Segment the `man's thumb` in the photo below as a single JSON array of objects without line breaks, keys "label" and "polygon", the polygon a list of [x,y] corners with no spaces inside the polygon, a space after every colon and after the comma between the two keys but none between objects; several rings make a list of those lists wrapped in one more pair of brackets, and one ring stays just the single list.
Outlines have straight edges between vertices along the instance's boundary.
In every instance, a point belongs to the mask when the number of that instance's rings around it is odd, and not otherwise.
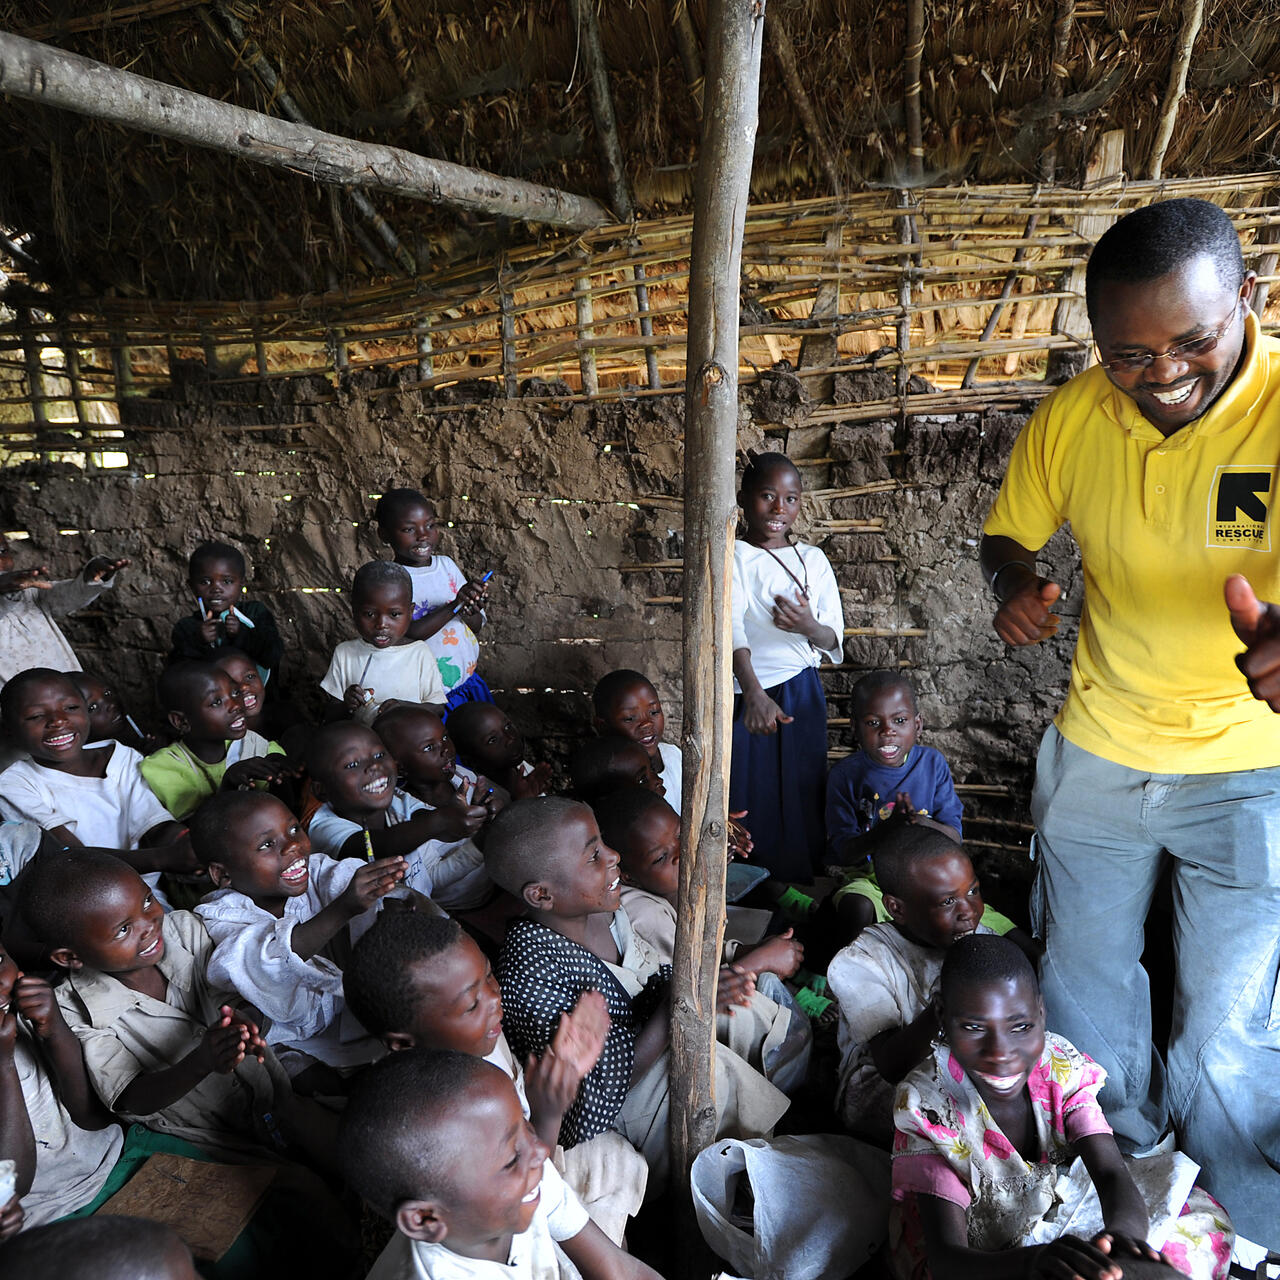
[{"label": "man's thumb", "polygon": [[1042,602],[1047,606],[1052,606],[1061,595],[1061,588],[1058,584],[1051,582],[1045,582],[1040,589],[1040,597]]},{"label": "man's thumb", "polygon": [[1242,640],[1248,642],[1248,638],[1261,622],[1264,610],[1247,578],[1235,573],[1226,579],[1224,590],[1225,601],[1229,610],[1233,627]]}]

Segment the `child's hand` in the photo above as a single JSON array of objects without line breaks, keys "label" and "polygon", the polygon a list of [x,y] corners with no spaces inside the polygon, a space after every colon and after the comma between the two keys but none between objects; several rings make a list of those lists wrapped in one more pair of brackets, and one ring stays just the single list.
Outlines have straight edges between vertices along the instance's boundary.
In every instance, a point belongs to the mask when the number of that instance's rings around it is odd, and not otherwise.
[{"label": "child's hand", "polygon": [[53,584],[48,578],[48,570],[46,566],[37,567],[21,570],[14,570],[0,575],[0,593],[7,593],[32,588],[43,590],[51,589]]},{"label": "child's hand", "polygon": [[766,735],[775,733],[779,726],[792,723],[794,718],[785,714],[779,706],[762,689],[743,694],[743,721],[749,733]]},{"label": "child's hand", "polygon": [[756,989],[755,976],[736,964],[721,966],[717,988],[717,1012],[732,1014],[734,1007],[747,1005]]},{"label": "child's hand", "polygon": [[780,595],[775,597],[773,616],[774,624],[782,631],[801,634],[809,638],[816,631],[819,625],[811,612],[808,601],[799,593],[790,598]]},{"label": "child's hand", "polygon": [[605,998],[599,991],[591,990],[582,993],[572,1011],[562,1015],[548,1050],[562,1061],[568,1063],[581,1079],[593,1069],[603,1050],[611,1023]]},{"label": "child's hand", "polygon": [[246,1054],[257,1058],[260,1063],[264,1061],[267,1048],[265,1040],[262,1036],[258,1025],[244,1014],[228,1005],[223,1005],[220,1011],[222,1015],[221,1022],[229,1026],[240,1027],[245,1034]]},{"label": "child's hand", "polygon": [[513,780],[511,795],[514,800],[539,796],[550,786],[553,776],[551,763],[545,761],[534,766],[531,772]]},{"label": "child's hand", "polygon": [[0,1242],[4,1242],[17,1234],[22,1228],[24,1221],[24,1211],[19,1197],[15,1195],[9,1202],[0,1209]]},{"label": "child's hand", "polygon": [[1036,1251],[1025,1272],[1029,1280],[1122,1280],[1123,1270],[1094,1244],[1078,1237],[1064,1235],[1049,1243],[1035,1247]]},{"label": "child's hand", "polygon": [[230,610],[223,622],[224,634],[228,639],[232,639],[238,635],[242,629],[242,625],[234,610]]},{"label": "child's hand", "polygon": [[360,915],[404,880],[408,865],[405,858],[399,856],[375,860],[360,866],[339,899],[351,916]]},{"label": "child's hand", "polygon": [[582,1077],[571,1063],[559,1057],[549,1045],[540,1059],[531,1053],[524,1064],[525,1089],[532,1117],[562,1116],[574,1102],[581,1087]]},{"label": "child's hand", "polygon": [[748,810],[728,814],[728,851],[730,859],[749,859],[750,852],[755,846],[749,830],[737,820],[747,816]]},{"label": "child's hand", "polygon": [[1105,1230],[1092,1238],[1092,1243],[1110,1257],[1130,1256],[1153,1261],[1160,1261],[1172,1266],[1169,1259],[1152,1247],[1147,1241],[1110,1230]]},{"label": "child's hand", "polygon": [[244,1061],[249,1048],[249,1033],[246,1027],[231,1019],[229,1006],[223,1006],[223,1017],[209,1028],[202,1039],[200,1047],[208,1074],[231,1074]]},{"label": "child's hand", "polygon": [[33,976],[23,975],[14,984],[11,1001],[22,1015],[30,1022],[37,1037],[43,1041],[50,1038],[66,1025],[56,1001],[52,987],[43,979]]},{"label": "child's hand", "polygon": [[896,793],[892,812],[886,821],[890,821],[902,823],[910,822],[916,815],[916,811],[913,805],[909,792],[904,790]]},{"label": "child's hand", "polygon": [[510,798],[504,789],[497,786],[484,776],[477,776],[475,783],[471,786],[469,795],[464,796],[468,804],[484,807],[488,816],[486,821],[490,820],[505,808]]},{"label": "child's hand", "polygon": [[12,1062],[18,1027],[16,1013],[16,1009],[11,1001],[10,1007],[0,1016],[0,1062]]},{"label": "child's hand", "polygon": [[128,558],[114,560],[101,556],[97,556],[89,560],[85,565],[82,571],[84,581],[90,583],[104,583],[108,581],[119,571],[129,566],[131,562]]},{"label": "child's hand", "polygon": [[454,600],[454,608],[456,613],[460,613],[466,616],[473,616],[481,611],[488,601],[488,586],[475,582],[467,582],[458,592]]},{"label": "child's hand", "polygon": [[349,713],[353,714],[368,702],[372,701],[373,689],[366,689],[359,684],[353,683],[345,689],[343,697],[343,705]]},{"label": "child's hand", "polygon": [[794,937],[794,929],[788,928],[783,934],[766,939],[747,953],[738,955],[736,964],[743,969],[754,974],[770,972],[783,979],[790,977],[798,970],[803,960],[804,952],[803,944]]},{"label": "child's hand", "polygon": [[225,771],[222,783],[223,790],[249,790],[258,781],[273,783],[291,775],[296,776],[297,770],[284,755],[274,753],[266,756],[237,761]]},{"label": "child's hand", "polygon": [[216,614],[212,611],[208,611],[202,622],[199,634],[202,642],[209,647],[214,646],[218,640],[220,624]]}]

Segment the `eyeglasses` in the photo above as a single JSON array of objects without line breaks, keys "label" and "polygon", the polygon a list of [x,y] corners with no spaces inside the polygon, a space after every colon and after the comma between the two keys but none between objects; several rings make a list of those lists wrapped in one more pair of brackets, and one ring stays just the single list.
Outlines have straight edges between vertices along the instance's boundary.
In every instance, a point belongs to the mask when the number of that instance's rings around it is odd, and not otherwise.
[{"label": "eyeglasses", "polygon": [[1134,373],[1147,369],[1159,359],[1167,359],[1173,361],[1203,357],[1214,351],[1222,338],[1232,328],[1241,307],[1239,301],[1230,316],[1219,328],[1201,336],[1173,346],[1162,352],[1146,351],[1135,355],[1118,357],[1108,360],[1099,360],[1102,368],[1118,373]]}]

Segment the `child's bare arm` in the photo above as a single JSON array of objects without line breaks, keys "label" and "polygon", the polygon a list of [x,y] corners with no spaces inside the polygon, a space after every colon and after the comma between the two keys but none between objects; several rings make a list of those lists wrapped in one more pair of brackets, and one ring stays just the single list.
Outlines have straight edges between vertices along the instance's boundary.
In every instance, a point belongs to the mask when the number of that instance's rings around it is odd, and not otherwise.
[{"label": "child's bare arm", "polygon": [[140,838],[138,850],[121,851],[121,857],[138,871],[165,871],[188,874],[198,872],[200,868],[189,839],[189,828],[175,821],[167,821],[149,830]]},{"label": "child's bare arm", "polygon": [[404,858],[392,857],[368,863],[356,870],[344,892],[309,919],[295,925],[290,938],[293,951],[303,960],[308,960],[325,945],[353,918],[365,911],[403,880],[407,867]]},{"label": "child's bare arm", "polygon": [[16,1191],[20,1197],[28,1192],[34,1179],[36,1160],[35,1140],[21,1087],[14,1056],[18,1026],[15,1011],[11,1008],[0,1017],[0,1158],[14,1160],[16,1167]]},{"label": "child's bare arm", "polygon": [[1108,1240],[1103,1250],[1114,1256],[1146,1257],[1154,1260],[1160,1256],[1145,1242],[1150,1226],[1147,1206],[1124,1162],[1114,1137],[1107,1133],[1098,1133],[1076,1140],[1074,1145],[1088,1172],[1098,1194],[1106,1231],[1097,1241]]},{"label": "child's bare arm", "polygon": [[136,1115],[150,1115],[163,1110],[183,1097],[211,1074],[231,1074],[244,1060],[248,1052],[260,1057],[264,1050],[256,1026],[244,1020],[228,1006],[223,1006],[220,1017],[206,1032],[199,1045],[172,1067],[140,1074],[118,1095],[114,1106],[117,1112]]},{"label": "child's bare arm", "polygon": [[897,1084],[929,1055],[934,1038],[940,1033],[941,1025],[936,1005],[932,1000],[915,1020],[903,1027],[886,1029],[875,1036],[868,1042],[868,1049],[876,1069],[885,1080]]},{"label": "child's bare arm", "polygon": [[[434,824],[431,815],[436,811],[424,809],[417,811],[406,821],[377,830],[372,830],[368,833],[375,858],[405,857],[425,841],[436,837],[431,834]],[[365,830],[354,833],[344,841],[337,857],[366,857]]]},{"label": "child's bare arm", "polygon": [[273,752],[264,756],[240,760],[226,769],[221,784],[221,790],[247,790],[260,780],[271,783],[280,781],[288,776],[296,776],[300,770],[282,753]]},{"label": "child's bare arm", "polygon": [[12,570],[0,575],[0,593],[10,593],[31,588],[42,590],[50,590],[54,584],[49,579],[47,566],[38,566],[20,570]]},{"label": "child's bare arm", "polygon": [[103,556],[96,556],[89,560],[82,569],[82,576],[85,582],[96,583],[104,583],[110,581],[117,572],[128,567],[132,562],[128,559],[113,559]]},{"label": "child's bare arm", "polygon": [[561,1247],[585,1280],[662,1280],[660,1274],[614,1244],[594,1222],[588,1221],[583,1230],[571,1238],[560,1242]]},{"label": "child's bare arm", "polygon": [[804,946],[794,936],[794,929],[788,928],[784,933],[764,940],[751,950],[737,953],[734,963],[740,968],[752,973],[771,972],[784,979],[793,975],[803,962]]},{"label": "child's bare arm", "polygon": [[18,1010],[31,1024],[35,1035],[43,1046],[57,1083],[57,1092],[74,1123],[83,1129],[98,1130],[111,1122],[111,1115],[102,1105],[89,1081],[80,1043],[63,1018],[50,985],[38,977],[24,975],[14,986],[12,998]]},{"label": "child's bare arm", "polygon": [[1072,1236],[1063,1236],[1048,1244],[990,1252],[971,1248],[968,1244],[965,1210],[959,1205],[935,1196],[916,1193],[916,1200],[924,1235],[930,1276],[935,1280],[1121,1280],[1122,1268],[1091,1242]]},{"label": "child's bare arm", "polygon": [[408,635],[415,640],[425,640],[434,635],[444,627],[453,617],[453,602],[446,602],[413,621],[408,628]]},{"label": "child's bare arm", "polygon": [[733,651],[732,662],[733,672],[742,690],[743,704],[743,719],[748,732],[756,734],[771,734],[777,731],[778,726],[792,723],[793,717],[787,716],[777,704],[766,693],[758,680],[751,662],[750,648],[740,648]]},{"label": "child's bare arm", "polygon": [[631,1084],[637,1083],[670,1046],[670,1010],[669,997],[664,997],[663,1001],[649,1019],[637,1037],[634,1048]]}]

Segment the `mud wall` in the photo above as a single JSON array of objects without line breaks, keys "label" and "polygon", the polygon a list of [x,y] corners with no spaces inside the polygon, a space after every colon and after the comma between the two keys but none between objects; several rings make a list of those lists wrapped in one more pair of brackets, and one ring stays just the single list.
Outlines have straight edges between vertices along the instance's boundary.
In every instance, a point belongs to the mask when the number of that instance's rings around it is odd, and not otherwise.
[{"label": "mud wall", "polygon": [[[130,466],[93,475],[66,465],[29,465],[3,472],[0,511],[4,529],[30,532],[17,561],[47,560],[56,576],[68,574],[91,553],[130,556],[134,565],[101,603],[65,624],[84,664],[116,679],[144,712],[176,617],[193,606],[185,586],[187,553],[201,540],[216,536],[243,546],[250,564],[250,592],[273,609],[288,645],[286,682],[299,700],[313,702],[333,644],[350,635],[345,589],[357,565],[382,554],[371,519],[374,496],[395,484],[422,487],[450,524],[440,547],[473,576],[494,569],[481,671],[529,736],[557,755],[586,728],[589,688],[604,671],[626,664],[649,672],[668,703],[670,735],[678,734],[680,690],[680,573],[669,562],[682,556],[681,399],[649,398],[591,406],[558,400],[556,385],[538,385],[526,400],[465,403],[356,379],[337,391],[323,381],[243,389],[244,406],[208,394],[197,374],[177,391],[183,404],[130,401]],[[929,740],[948,756],[973,818],[967,833],[998,875],[1022,876],[1028,789],[1036,743],[1063,695],[1080,594],[1074,551],[1061,534],[1047,557],[1065,591],[1060,638],[1036,649],[1009,653],[990,629],[992,607],[975,563],[977,532],[1024,414],[1002,413],[867,423],[840,422],[839,407],[885,395],[884,374],[838,375],[826,403],[813,403],[800,382],[783,368],[742,392],[739,446],[781,448],[800,461],[808,494],[799,533],[825,546],[842,587],[848,636],[843,664],[826,672],[834,751],[847,746],[847,692],[861,671],[901,665],[917,685]],[[876,531],[843,531],[848,520],[882,520]],[[888,490],[850,496],[843,490],[890,481]]]}]

